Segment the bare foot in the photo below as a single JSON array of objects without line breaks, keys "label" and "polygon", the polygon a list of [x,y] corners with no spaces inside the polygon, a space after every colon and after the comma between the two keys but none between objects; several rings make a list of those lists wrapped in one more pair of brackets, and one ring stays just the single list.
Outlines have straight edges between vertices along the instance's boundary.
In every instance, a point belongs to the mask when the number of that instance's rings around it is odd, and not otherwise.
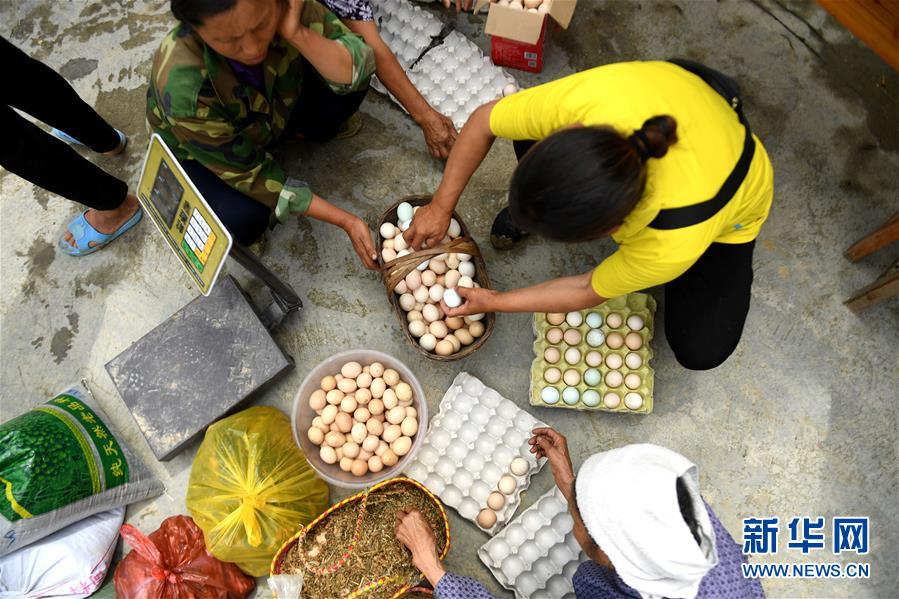
[{"label": "bare foot", "polygon": [[[129,219],[134,215],[139,208],[139,202],[135,195],[128,193],[124,202],[117,209],[103,211],[92,209],[88,210],[85,214],[85,219],[94,229],[103,234],[107,235],[113,233],[117,230]],[[73,248],[75,248],[75,240],[70,231],[66,230],[63,240]],[[91,240],[88,247],[95,247],[99,245]]]}]

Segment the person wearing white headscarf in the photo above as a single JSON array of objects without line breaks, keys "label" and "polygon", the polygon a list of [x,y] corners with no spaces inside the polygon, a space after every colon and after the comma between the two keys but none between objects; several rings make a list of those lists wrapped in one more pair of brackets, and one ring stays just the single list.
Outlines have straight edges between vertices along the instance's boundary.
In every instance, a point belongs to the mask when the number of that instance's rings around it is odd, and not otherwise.
[{"label": "person wearing white headscarf", "polygon": [[[529,442],[533,453],[548,458],[555,481],[567,501],[573,521],[573,533],[588,559],[580,565],[572,580],[577,599],[759,599],[765,596],[758,579],[744,579],[741,566],[744,560],[741,550],[699,494],[697,466],[680,454],[653,444],[635,444],[595,454],[586,460],[575,477],[565,437],[552,428],[537,428]],[[397,537],[411,550],[413,561],[435,588],[435,599],[491,599],[488,590],[473,579],[445,571],[437,556],[434,535],[421,515],[413,510],[398,514]]]}]

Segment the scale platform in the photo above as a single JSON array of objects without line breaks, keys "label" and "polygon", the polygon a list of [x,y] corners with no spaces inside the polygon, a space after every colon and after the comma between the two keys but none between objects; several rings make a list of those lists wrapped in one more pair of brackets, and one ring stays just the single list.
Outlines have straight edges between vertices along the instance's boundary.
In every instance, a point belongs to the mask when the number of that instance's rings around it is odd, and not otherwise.
[{"label": "scale platform", "polygon": [[293,361],[275,342],[250,304],[238,283],[230,276],[223,276],[208,296],[195,299],[107,364],[106,369],[157,458],[161,460],[169,459],[214,421],[237,407],[246,399],[293,368]]}]

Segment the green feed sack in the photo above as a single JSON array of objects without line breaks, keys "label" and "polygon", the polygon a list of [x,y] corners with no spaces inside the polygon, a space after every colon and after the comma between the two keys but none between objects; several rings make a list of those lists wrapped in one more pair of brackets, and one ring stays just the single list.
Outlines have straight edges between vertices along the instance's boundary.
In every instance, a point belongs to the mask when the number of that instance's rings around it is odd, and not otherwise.
[{"label": "green feed sack", "polygon": [[104,413],[78,388],[72,388],[30,411],[0,425],[0,556],[14,551],[88,516],[158,495],[164,490],[163,485],[122,442]]}]

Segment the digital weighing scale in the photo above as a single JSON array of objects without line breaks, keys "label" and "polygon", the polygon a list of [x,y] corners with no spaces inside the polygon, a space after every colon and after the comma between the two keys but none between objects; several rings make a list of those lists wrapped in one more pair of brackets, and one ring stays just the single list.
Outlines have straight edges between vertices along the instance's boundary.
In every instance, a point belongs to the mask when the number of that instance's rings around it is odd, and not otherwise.
[{"label": "digital weighing scale", "polygon": [[[153,134],[137,189],[140,203],[203,296],[199,296],[106,364],[106,369],[158,460],[170,459],[205,428],[277,378],[293,368],[293,359],[282,351],[268,332],[290,314],[303,306],[295,291],[266,267],[250,250],[235,242],[161,138]],[[273,302],[258,313],[235,278],[219,275],[229,255],[269,287]]]}]

